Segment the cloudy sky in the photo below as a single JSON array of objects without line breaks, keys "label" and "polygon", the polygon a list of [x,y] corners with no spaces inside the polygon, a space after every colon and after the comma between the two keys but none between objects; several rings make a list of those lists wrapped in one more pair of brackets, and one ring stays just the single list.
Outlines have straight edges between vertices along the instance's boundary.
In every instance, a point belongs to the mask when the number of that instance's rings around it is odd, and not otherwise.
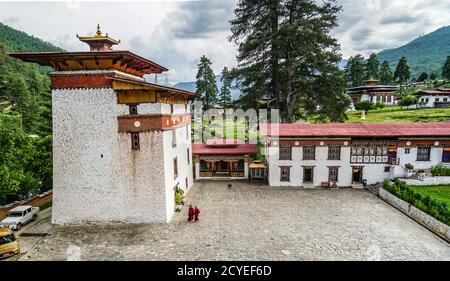
[{"label": "cloudy sky", "polygon": [[[87,50],[87,46],[77,40],[76,35],[94,35],[96,24],[100,23],[103,32],[108,32],[110,36],[123,42],[115,49],[129,49],[169,68],[167,79],[170,85],[182,81],[192,81],[196,73],[196,65],[200,56],[204,54],[212,59],[214,71],[218,74],[225,65],[231,67],[236,65],[235,57],[236,53],[235,46],[226,40],[230,34],[228,20],[233,19],[233,11],[237,0],[175,1],[105,2],[62,1],[58,2],[4,2],[0,0],[0,21],[12,27],[26,32],[70,51]],[[395,48],[412,40],[425,33],[431,32],[443,26],[450,25],[450,0],[338,0],[343,9],[339,19],[340,25],[333,33],[340,42],[344,58],[359,53],[366,55],[389,48]]]}]

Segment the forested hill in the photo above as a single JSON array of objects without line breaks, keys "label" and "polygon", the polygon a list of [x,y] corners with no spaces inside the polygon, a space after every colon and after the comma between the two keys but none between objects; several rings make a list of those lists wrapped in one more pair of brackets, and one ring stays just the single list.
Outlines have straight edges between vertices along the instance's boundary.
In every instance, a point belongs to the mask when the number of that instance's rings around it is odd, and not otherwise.
[{"label": "forested hill", "polygon": [[39,39],[0,23],[0,157],[0,205],[44,191],[52,188],[52,125],[50,80],[48,74],[51,69],[46,67],[42,67],[36,64],[28,63],[10,57],[5,53],[14,52],[53,51],[63,50]]},{"label": "forested hill", "polygon": [[19,52],[42,51],[62,51],[62,49],[40,39],[27,34],[24,32],[16,30],[4,24],[0,23],[0,39],[6,52]]},{"label": "forested hill", "polygon": [[388,60],[393,68],[394,69],[402,56],[405,56],[411,69],[411,78],[413,79],[418,77],[423,71],[430,75],[435,72],[439,78],[442,72],[442,68],[446,59],[450,54],[450,26],[446,27],[443,27],[431,33],[420,37],[405,45],[398,48],[386,50],[379,53],[378,56],[381,61]]}]

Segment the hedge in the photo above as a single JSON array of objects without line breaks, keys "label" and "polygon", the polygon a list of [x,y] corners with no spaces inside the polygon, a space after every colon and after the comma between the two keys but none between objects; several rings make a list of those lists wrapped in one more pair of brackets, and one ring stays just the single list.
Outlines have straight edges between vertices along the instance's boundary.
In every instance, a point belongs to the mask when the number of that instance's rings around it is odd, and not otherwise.
[{"label": "hedge", "polygon": [[394,195],[403,200],[413,205],[417,208],[430,215],[438,220],[450,225],[450,210],[446,204],[431,197],[430,195],[424,196],[412,189],[403,181],[398,180],[393,183],[386,179],[383,185],[385,189]]},{"label": "hedge", "polygon": [[433,176],[450,176],[450,168],[442,166],[436,166],[432,168],[431,172]]}]

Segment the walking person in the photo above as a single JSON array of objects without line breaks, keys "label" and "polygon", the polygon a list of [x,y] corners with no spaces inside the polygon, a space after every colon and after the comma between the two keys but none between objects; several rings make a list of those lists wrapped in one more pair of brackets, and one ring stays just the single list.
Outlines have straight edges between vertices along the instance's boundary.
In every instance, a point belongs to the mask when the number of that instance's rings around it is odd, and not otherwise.
[{"label": "walking person", "polygon": [[188,215],[188,220],[190,223],[193,219],[194,215],[194,209],[191,204],[190,206],[189,204]]},{"label": "walking person", "polygon": [[195,222],[199,221],[199,217],[200,211],[198,207],[196,206],[195,205],[194,214],[195,218]]}]

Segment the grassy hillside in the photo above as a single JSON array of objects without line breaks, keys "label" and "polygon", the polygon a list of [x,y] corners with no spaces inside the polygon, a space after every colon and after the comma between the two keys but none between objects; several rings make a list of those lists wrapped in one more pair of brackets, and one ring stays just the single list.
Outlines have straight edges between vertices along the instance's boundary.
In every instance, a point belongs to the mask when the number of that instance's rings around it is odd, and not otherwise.
[{"label": "grassy hillside", "polygon": [[380,61],[388,60],[390,63],[392,68],[395,69],[400,58],[404,55],[407,59],[411,70],[411,78],[416,78],[423,72],[427,72],[429,75],[434,72],[436,72],[440,78],[442,72],[442,68],[447,56],[450,56],[450,26],[443,27],[429,34],[422,36],[403,46],[395,49],[391,49],[383,51],[378,54]]},{"label": "grassy hillside", "polygon": [[369,123],[382,122],[433,122],[450,121],[450,108],[438,109],[403,109],[403,110],[399,107],[389,107],[384,109],[369,111],[366,115],[366,120],[361,122],[361,111],[352,111],[348,113],[348,123],[354,123],[365,122]]}]

